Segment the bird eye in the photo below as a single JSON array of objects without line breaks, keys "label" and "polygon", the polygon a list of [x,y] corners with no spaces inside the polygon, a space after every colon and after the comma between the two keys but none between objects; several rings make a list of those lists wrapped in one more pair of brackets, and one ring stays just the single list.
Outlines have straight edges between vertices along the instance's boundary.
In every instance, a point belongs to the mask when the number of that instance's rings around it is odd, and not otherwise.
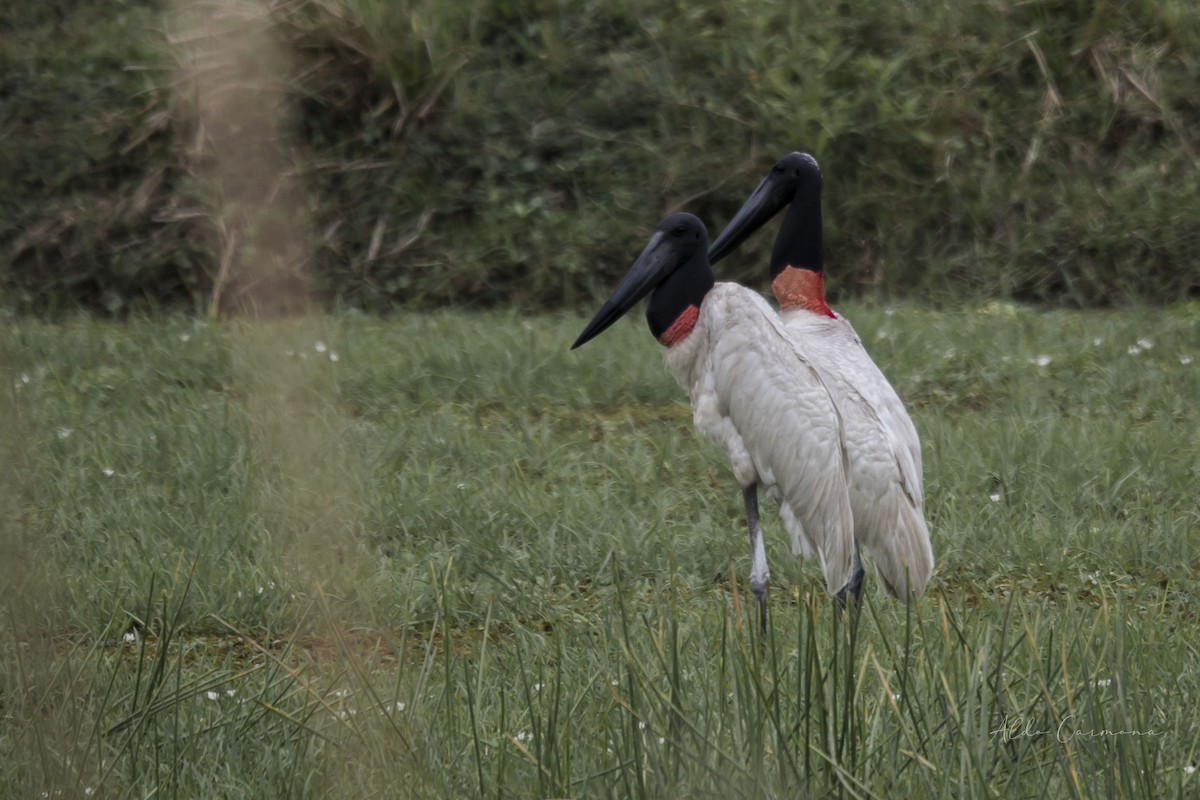
[{"label": "bird eye", "polygon": [[674,231],[676,235],[683,235],[686,231],[685,226],[681,225],[676,227],[675,231]]}]

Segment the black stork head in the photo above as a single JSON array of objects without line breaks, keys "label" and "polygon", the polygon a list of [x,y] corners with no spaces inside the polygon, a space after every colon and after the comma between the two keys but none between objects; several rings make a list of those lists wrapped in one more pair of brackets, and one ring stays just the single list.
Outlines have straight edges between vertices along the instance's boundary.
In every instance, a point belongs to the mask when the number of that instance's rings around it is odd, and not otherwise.
[{"label": "black stork head", "polygon": [[820,273],[823,269],[820,200],[822,177],[819,165],[813,157],[805,153],[793,152],[776,163],[709,248],[709,260],[714,264],[723,258],[785,207],[791,206],[776,238],[771,261],[771,276],[775,277],[789,266]]},{"label": "black stork head", "polygon": [[708,230],[694,214],[676,213],[665,217],[656,227],[653,235],[630,270],[573,344],[571,349],[575,349],[600,334],[625,314],[647,294],[651,295],[647,308],[647,319],[651,331],[657,339],[669,345],[675,339],[663,335],[672,331],[677,322],[685,320],[689,331],[704,297],[715,283],[707,256]]}]

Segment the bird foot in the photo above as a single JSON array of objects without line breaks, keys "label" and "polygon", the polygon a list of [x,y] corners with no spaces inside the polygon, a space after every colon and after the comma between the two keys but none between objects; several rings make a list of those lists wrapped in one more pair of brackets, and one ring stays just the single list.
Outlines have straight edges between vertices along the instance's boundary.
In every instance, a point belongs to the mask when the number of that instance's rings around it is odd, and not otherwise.
[{"label": "bird foot", "polygon": [[767,634],[767,598],[768,594],[767,587],[765,586],[760,589],[754,587],[754,593],[759,611],[759,615],[760,633],[764,642]]},{"label": "bird foot", "polygon": [[861,596],[865,572],[859,563],[846,585],[837,593],[836,598],[842,610],[846,610],[848,606],[852,603],[855,608],[859,608],[861,601]]}]

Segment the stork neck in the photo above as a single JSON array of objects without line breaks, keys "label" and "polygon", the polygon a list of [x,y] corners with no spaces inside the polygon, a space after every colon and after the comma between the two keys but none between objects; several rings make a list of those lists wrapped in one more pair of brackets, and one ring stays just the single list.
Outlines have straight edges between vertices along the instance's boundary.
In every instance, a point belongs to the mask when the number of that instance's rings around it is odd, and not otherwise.
[{"label": "stork neck", "polygon": [[789,311],[801,309],[832,318],[836,316],[827,304],[824,295],[823,274],[806,269],[787,266],[772,279],[772,289],[780,306],[781,311]]},{"label": "stork neck", "polygon": [[651,332],[661,343],[668,347],[685,338],[691,331],[699,317],[699,310],[705,296],[714,284],[713,274],[707,260],[706,249],[700,248],[690,260],[670,274],[650,295],[646,315]]},{"label": "stork neck", "polygon": [[664,332],[657,336],[659,343],[669,348],[682,341],[690,335],[698,321],[700,309],[697,305],[689,305]]},{"label": "stork neck", "polygon": [[790,204],[775,241],[771,261],[771,273],[772,279],[789,266],[814,272],[819,274],[823,272],[822,220],[819,188],[814,191],[798,193]]},{"label": "stork neck", "polygon": [[819,186],[810,191],[799,192],[792,201],[782,223],[774,245],[771,264],[772,288],[782,311],[802,309],[830,317],[835,316],[825,301],[823,277],[822,222]]}]

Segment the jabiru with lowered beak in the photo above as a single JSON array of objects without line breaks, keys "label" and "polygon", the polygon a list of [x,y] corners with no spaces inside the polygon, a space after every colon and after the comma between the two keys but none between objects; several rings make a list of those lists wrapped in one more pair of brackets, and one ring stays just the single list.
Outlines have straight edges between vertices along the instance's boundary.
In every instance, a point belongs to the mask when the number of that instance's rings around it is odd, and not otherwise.
[{"label": "jabiru with lowered beak", "polygon": [[840,596],[848,592],[858,600],[864,571],[858,553],[859,543],[866,550],[887,593],[899,599],[914,599],[924,592],[935,562],[923,508],[922,457],[919,436],[899,396],[870,357],[849,322],[828,308],[824,291],[821,202],[822,175],[816,160],[806,153],[792,153],[777,162],[708,249],[709,259],[714,265],[784,208],[788,209],[775,240],[770,265],[773,291],[780,305],[780,317],[799,352],[816,367],[834,397],[842,416],[851,470],[850,492],[856,541],[853,574]]},{"label": "jabiru with lowered beak", "polygon": [[777,502],[794,551],[818,562],[829,594],[838,593],[850,577],[854,549],[845,441],[839,411],[819,371],[793,344],[774,311],[758,293],[733,283],[715,283],[707,256],[708,234],[701,220],[690,214],[674,213],[663,219],[631,269],[572,345],[573,350],[597,336],[649,294],[646,316],[652,335],[666,347],[666,366],[690,395],[695,427],[725,452],[742,492],[751,546],[750,583],[758,605],[760,628],[766,634],[769,573],[758,510],[758,488],[760,483]]}]

